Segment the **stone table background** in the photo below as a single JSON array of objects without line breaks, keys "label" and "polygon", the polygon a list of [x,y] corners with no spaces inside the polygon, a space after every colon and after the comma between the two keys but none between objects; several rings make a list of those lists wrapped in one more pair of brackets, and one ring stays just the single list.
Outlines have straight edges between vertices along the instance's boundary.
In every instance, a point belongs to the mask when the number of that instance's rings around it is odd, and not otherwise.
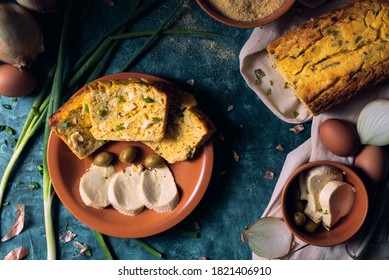
[{"label": "stone table background", "polygon": [[[164,259],[195,260],[200,258],[238,260],[251,259],[251,252],[247,244],[243,244],[240,237],[243,230],[261,216],[269,200],[287,154],[310,137],[310,123],[304,124],[305,130],[298,134],[289,130],[293,125],[282,121],[273,115],[245,83],[239,72],[239,52],[253,30],[227,26],[215,21],[202,11],[194,0],[184,0],[178,14],[169,28],[191,29],[212,32],[227,35],[223,37],[212,37],[189,35],[167,35],[160,38],[137,62],[130,70],[158,76],[185,88],[194,94],[201,108],[215,124],[218,129],[213,138],[215,159],[213,173],[208,189],[199,205],[178,227],[198,232],[199,238],[186,237],[169,231],[143,239],[162,253]],[[15,219],[15,205],[21,203],[26,205],[26,218],[25,227],[21,234],[6,242],[0,243],[0,260],[15,247],[26,246],[30,247],[30,254],[26,259],[37,260],[46,259],[46,245],[43,216],[42,189],[32,190],[27,187],[32,181],[41,184],[42,177],[36,167],[41,164],[43,130],[39,130],[26,149],[12,177],[3,202],[8,203],[1,211],[0,233],[3,237]],[[53,216],[58,247],[57,259],[105,259],[92,231],[72,216],[55,196]],[[103,0],[96,0],[79,31],[83,34],[80,41],[75,41],[70,45],[75,53],[81,54],[104,30],[108,29],[121,19],[135,1],[117,0],[112,7],[104,4]],[[12,105],[10,111],[0,105],[0,125],[7,125],[15,129],[16,135],[8,135],[6,131],[0,132],[0,175],[5,168],[12,152],[11,141],[17,137],[35,97],[34,93],[16,100],[1,96],[0,103]],[[154,256],[130,239],[105,237],[115,259],[155,259]],[[144,16],[132,26],[131,31],[138,31],[156,29],[179,1],[167,0]],[[122,41],[106,74],[115,73],[132,55],[135,49],[144,43],[145,38]],[[77,235],[74,240],[90,246],[92,256],[73,258],[79,251],[73,247],[73,242],[61,243],[58,239],[68,228]],[[381,245],[387,243],[386,233],[378,233],[372,244],[372,250],[367,253],[368,258],[387,258],[389,254]],[[274,179],[267,179],[265,175],[267,170],[274,172]],[[280,143],[284,147],[283,151],[275,149]],[[187,85],[190,80],[195,81],[193,86]],[[195,222],[200,225],[200,230],[194,227]]]}]

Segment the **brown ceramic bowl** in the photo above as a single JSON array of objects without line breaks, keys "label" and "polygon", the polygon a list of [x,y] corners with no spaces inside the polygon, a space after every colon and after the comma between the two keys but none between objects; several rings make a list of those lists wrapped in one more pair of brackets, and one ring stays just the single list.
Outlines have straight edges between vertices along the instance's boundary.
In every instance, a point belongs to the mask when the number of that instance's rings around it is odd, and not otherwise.
[{"label": "brown ceramic bowl", "polygon": [[[289,178],[286,183],[283,190],[281,200],[281,209],[284,220],[289,228],[296,237],[309,244],[317,246],[326,247],[337,245],[346,241],[356,234],[363,224],[366,218],[368,210],[368,195],[364,184],[360,177],[349,167],[340,163],[328,161],[317,161],[304,164],[295,170]],[[355,189],[355,195],[353,207],[347,215],[343,217],[328,231],[320,225],[314,233],[309,233],[302,228],[294,224],[293,219],[293,215],[292,204],[296,201],[293,197],[293,188],[298,188],[298,180],[299,174],[308,170],[308,169],[320,165],[330,165],[338,168],[344,172],[344,180],[352,185]]]},{"label": "brown ceramic bowl", "polygon": [[251,21],[239,21],[231,19],[226,17],[221,14],[211,6],[207,0],[197,0],[197,2],[202,9],[211,17],[216,20],[224,24],[235,27],[242,28],[250,28],[262,26],[274,21],[280,17],[284,14],[291,8],[295,1],[296,0],[285,0],[283,4],[271,14],[267,16],[257,20]]}]

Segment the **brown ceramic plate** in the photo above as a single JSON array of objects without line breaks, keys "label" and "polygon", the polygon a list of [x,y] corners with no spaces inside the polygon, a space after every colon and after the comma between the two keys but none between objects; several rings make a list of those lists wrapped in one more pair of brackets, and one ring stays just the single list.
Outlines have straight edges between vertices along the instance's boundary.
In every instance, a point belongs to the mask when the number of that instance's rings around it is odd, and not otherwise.
[{"label": "brown ceramic plate", "polygon": [[[112,142],[105,145],[89,157],[83,160],[78,159],[70,150],[63,141],[51,132],[48,144],[48,169],[55,191],[62,202],[71,213],[84,224],[101,233],[112,236],[124,238],[137,238],[149,236],[165,231],[176,225],[191,213],[201,200],[208,186],[211,177],[213,165],[213,144],[209,140],[200,150],[196,157],[190,160],[169,165],[178,187],[180,195],[180,200],[176,208],[168,213],[159,213],[146,209],[138,215],[133,217],[122,215],[111,207],[103,209],[96,209],[86,206],[81,199],[79,192],[79,181],[81,177],[93,162],[93,156],[102,151],[108,151],[118,155],[123,147],[127,145],[135,145],[141,149],[133,163],[140,164],[144,162],[144,158],[154,152],[149,148],[140,142]],[[168,82],[154,76],[138,73],[120,73],[106,76],[99,79],[111,79],[144,78],[150,80]],[[126,165],[117,160],[113,162],[116,170],[123,169]],[[81,89],[74,94],[81,94]]]},{"label": "brown ceramic plate", "polygon": [[[345,242],[357,233],[364,223],[368,212],[368,194],[363,182],[356,172],[346,165],[337,162],[327,161],[317,161],[304,164],[295,170],[289,178],[286,183],[283,190],[281,200],[281,208],[284,220],[289,228],[296,237],[309,244],[317,246],[326,247],[333,246]],[[353,206],[348,214],[340,219],[329,231],[325,230],[321,225],[314,233],[310,233],[295,225],[292,219],[293,213],[291,209],[295,199],[293,196],[293,188],[298,188],[298,177],[300,173],[318,165],[330,165],[339,168],[344,174],[344,180],[352,185],[355,189],[355,194]]]},{"label": "brown ceramic plate", "polygon": [[224,16],[219,12],[212,7],[207,0],[196,0],[199,5],[209,16],[218,21],[224,24],[235,27],[242,28],[251,28],[256,27],[263,26],[277,19],[287,12],[291,8],[295,1],[296,0],[285,0],[283,4],[279,8],[269,15],[260,19],[252,21],[239,21],[228,18]]}]

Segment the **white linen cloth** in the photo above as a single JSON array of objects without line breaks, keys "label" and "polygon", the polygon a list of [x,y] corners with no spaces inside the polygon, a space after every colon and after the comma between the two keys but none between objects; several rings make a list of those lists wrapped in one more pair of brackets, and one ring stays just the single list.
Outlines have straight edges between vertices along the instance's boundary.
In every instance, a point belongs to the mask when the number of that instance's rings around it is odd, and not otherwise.
[{"label": "white linen cloth", "polygon": [[[304,8],[297,11],[293,9],[280,19],[268,25],[254,29],[250,37],[240,52],[240,65],[241,73],[247,84],[259,97],[266,106],[278,117],[284,121],[291,123],[300,123],[312,121],[311,132],[311,138],[287,155],[285,162],[268,205],[261,217],[270,216],[281,217],[280,201],[282,189],[287,179],[297,167],[309,161],[324,160],[336,161],[349,165],[353,164],[354,157],[339,157],[325,149],[318,135],[318,127],[325,119],[334,118],[347,120],[355,124],[360,111],[368,102],[378,98],[389,98],[389,86],[388,82],[367,90],[345,104],[338,106],[327,112],[315,117],[309,114],[303,106],[288,89],[283,89],[283,82],[270,64],[265,49],[266,45],[296,25],[340,6],[349,1],[344,0],[340,1],[330,1],[314,9]],[[367,222],[357,235],[347,242],[347,250],[356,257],[361,257],[365,251],[367,245],[382,216],[386,201],[389,194],[389,181],[377,186],[377,191],[370,205]],[[283,259],[351,259],[346,249],[346,244],[328,247],[305,246],[303,249],[293,252],[306,244],[302,241],[294,237],[295,246],[291,253]],[[255,73],[256,68],[264,71],[266,75],[259,83]],[[257,256],[253,253],[253,259],[263,259]],[[384,213],[388,220],[389,213]],[[267,91],[271,87],[271,94]],[[296,16],[296,12],[302,15]]]}]

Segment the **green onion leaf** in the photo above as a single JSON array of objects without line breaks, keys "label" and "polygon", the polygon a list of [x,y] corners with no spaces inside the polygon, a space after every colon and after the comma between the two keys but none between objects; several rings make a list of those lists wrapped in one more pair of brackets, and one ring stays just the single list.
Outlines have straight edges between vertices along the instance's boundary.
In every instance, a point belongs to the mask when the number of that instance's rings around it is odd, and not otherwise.
[{"label": "green onion leaf", "polygon": [[33,183],[29,184],[29,188],[32,190],[36,190],[41,188],[40,187],[39,183],[35,182],[31,182]]},{"label": "green onion leaf", "polygon": [[161,121],[160,120],[160,118],[158,117],[152,117],[152,121],[155,122]]},{"label": "green onion leaf", "polygon": [[115,128],[115,132],[116,131],[122,130],[124,127],[123,125],[118,125],[116,126],[115,126],[114,130]]},{"label": "green onion leaf", "polygon": [[83,107],[84,111],[87,113],[91,112],[89,111],[89,107],[87,103],[86,105],[84,102]]},{"label": "green onion leaf", "polygon": [[154,102],[154,99],[153,99],[149,97],[145,97],[147,98],[143,98],[143,101],[147,103],[151,103]]},{"label": "green onion leaf", "polygon": [[60,127],[67,128],[71,125],[67,122],[64,122],[60,125],[62,126]]},{"label": "green onion leaf", "polygon": [[107,113],[108,112],[104,109],[99,109],[97,113],[99,117],[104,117]]},{"label": "green onion leaf", "polygon": [[2,105],[5,109],[10,110],[12,109],[12,106],[8,104],[2,104]]},{"label": "green onion leaf", "polygon": [[123,95],[122,97],[121,95],[117,97],[117,99],[119,103],[123,103],[125,101]]},{"label": "green onion leaf", "polygon": [[5,130],[9,133],[7,134],[14,135],[15,133],[14,129],[10,128],[12,127],[7,126],[6,125]]},{"label": "green onion leaf", "polygon": [[31,111],[32,109],[32,111],[35,116],[39,116],[39,110],[36,108],[38,107],[32,106]]}]

